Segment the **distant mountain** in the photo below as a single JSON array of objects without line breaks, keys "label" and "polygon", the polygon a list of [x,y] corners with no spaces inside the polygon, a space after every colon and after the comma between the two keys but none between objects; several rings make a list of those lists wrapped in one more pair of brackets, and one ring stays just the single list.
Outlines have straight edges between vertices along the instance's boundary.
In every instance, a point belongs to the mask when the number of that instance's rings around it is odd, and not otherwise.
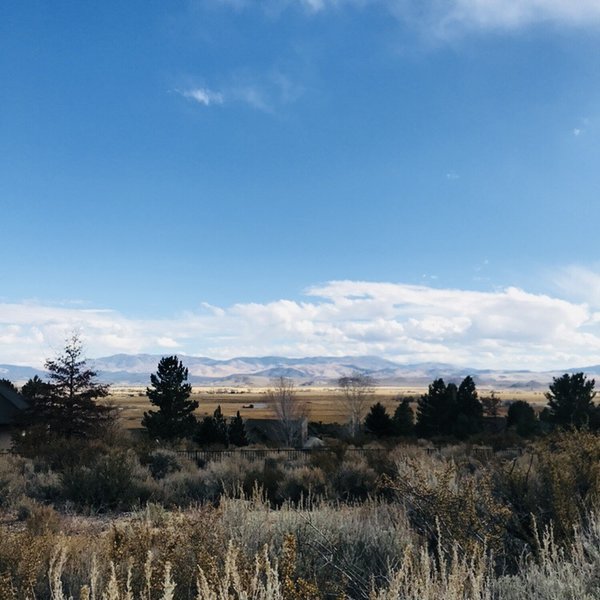
[{"label": "distant mountain", "polygon": [[15,382],[24,382],[36,375],[41,377],[45,377],[45,372],[28,366],[20,366],[5,364],[0,364],[0,378],[5,378]]},{"label": "distant mountain", "polygon": [[[180,355],[181,360],[188,367],[191,384],[199,386],[228,387],[242,386],[246,387],[270,385],[273,379],[281,376],[293,379],[300,386],[334,386],[340,377],[357,372],[372,376],[378,385],[391,386],[424,387],[440,376],[447,381],[459,381],[467,375],[471,375],[479,386],[506,389],[545,390],[553,378],[567,372],[582,371],[600,381],[600,365],[581,368],[541,372],[525,370],[501,370],[468,368],[444,363],[425,363],[401,364],[374,356],[313,357],[293,358],[271,356],[261,357],[238,357],[226,360]],[[151,372],[155,372],[161,356],[148,354],[117,355],[88,360],[89,365],[98,372],[99,378],[106,383],[137,386],[148,385]],[[45,378],[44,371],[25,366],[2,364],[0,368],[0,378],[4,377],[21,384],[35,375]]]}]

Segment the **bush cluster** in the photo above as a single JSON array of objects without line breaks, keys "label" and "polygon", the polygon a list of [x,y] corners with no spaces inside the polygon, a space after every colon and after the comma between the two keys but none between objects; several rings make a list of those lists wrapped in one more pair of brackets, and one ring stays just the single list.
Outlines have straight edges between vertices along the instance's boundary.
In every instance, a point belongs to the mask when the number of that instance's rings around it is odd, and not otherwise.
[{"label": "bush cluster", "polygon": [[[65,597],[86,597],[86,590],[113,590],[111,598],[137,597],[149,588],[156,599],[174,584],[172,599],[220,598],[219,582],[230,581],[232,598],[243,598],[251,585],[264,587],[265,598],[433,598],[435,593],[444,598],[558,598],[562,596],[525,595],[534,583],[555,594],[580,568],[588,590],[595,590],[594,569],[600,567],[600,554],[585,545],[600,538],[600,527],[594,515],[600,506],[600,437],[588,431],[561,432],[533,442],[525,453],[476,459],[463,443],[432,455],[416,445],[397,448],[380,457],[354,459],[342,451],[314,456],[308,461],[289,461],[279,457],[255,462],[238,455],[201,466],[165,448],[137,450],[130,442],[99,446],[79,465],[12,456],[0,457],[0,509],[4,522],[0,552],[0,598],[61,598],[51,588],[62,589]],[[541,583],[543,569],[549,569],[557,581]],[[52,562],[54,584],[46,576]],[[232,568],[240,575],[233,584]]]}]

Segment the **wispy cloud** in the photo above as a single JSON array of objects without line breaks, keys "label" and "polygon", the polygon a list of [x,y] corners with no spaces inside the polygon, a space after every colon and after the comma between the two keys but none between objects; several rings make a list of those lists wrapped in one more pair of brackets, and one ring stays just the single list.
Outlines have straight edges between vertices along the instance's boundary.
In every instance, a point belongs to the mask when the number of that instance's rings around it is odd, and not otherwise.
[{"label": "wispy cloud", "polygon": [[588,267],[577,265],[570,265],[559,270],[552,274],[551,278],[562,295],[575,301],[584,302],[597,310],[600,310],[600,270],[595,270]]},{"label": "wispy cloud", "polygon": [[403,21],[427,30],[437,36],[449,36],[470,30],[513,30],[536,24],[554,24],[581,27],[600,26],[600,2],[594,0],[395,0],[205,0],[210,3],[231,6],[238,10],[260,8],[271,15],[280,14],[287,8],[299,7],[306,13],[311,15],[320,14],[330,10],[338,11],[346,7],[383,9]]},{"label": "wispy cloud", "polygon": [[446,27],[456,26],[470,28],[497,29],[514,29],[537,23],[553,23],[577,26],[600,25],[600,4],[595,0],[452,0],[445,3],[446,7],[441,13],[441,23]]},{"label": "wispy cloud", "polygon": [[182,96],[200,104],[205,106],[209,106],[213,104],[223,104],[224,100],[222,93],[213,91],[206,88],[202,88],[198,87],[182,91],[178,91]]},{"label": "wispy cloud", "polygon": [[335,281],[309,288],[303,301],[283,299],[265,303],[240,303],[224,307],[205,304],[196,309],[168,318],[150,320],[129,318],[115,311],[50,306],[33,303],[0,304],[0,363],[40,364],[60,348],[66,334],[76,328],[82,332],[90,357],[122,352],[178,352],[222,358],[243,355],[351,355],[374,354],[404,362],[441,361],[481,367],[534,368],[555,368],[600,362],[600,315],[594,307],[600,307],[600,275],[570,269],[570,281],[582,287],[592,284],[596,304],[529,292],[515,288],[486,292],[415,285],[353,281]]},{"label": "wispy cloud", "polygon": [[231,75],[229,83],[224,85],[217,91],[205,87],[195,86],[174,90],[183,97],[206,107],[226,104],[231,105],[240,104],[265,113],[275,113],[280,108],[297,100],[303,94],[303,87],[295,82],[292,78],[278,70],[274,70],[262,75],[244,73]]},{"label": "wispy cloud", "polygon": [[271,101],[268,98],[266,93],[258,87],[253,85],[243,85],[245,86],[235,88],[232,92],[232,97],[238,101],[260,111],[267,112],[272,112],[273,108]]},{"label": "wispy cloud", "polygon": [[590,119],[586,117],[581,119],[578,125],[572,129],[573,136],[578,137],[586,133],[587,129],[591,124]]}]

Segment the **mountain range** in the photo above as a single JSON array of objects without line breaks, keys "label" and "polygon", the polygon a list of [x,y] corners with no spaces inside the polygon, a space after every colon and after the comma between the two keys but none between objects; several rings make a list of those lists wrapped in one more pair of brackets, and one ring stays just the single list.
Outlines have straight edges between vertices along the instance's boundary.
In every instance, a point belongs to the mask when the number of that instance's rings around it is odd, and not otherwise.
[{"label": "mountain range", "polygon": [[[238,357],[225,360],[179,355],[182,361],[189,371],[189,382],[196,386],[227,387],[258,387],[269,386],[274,378],[282,376],[292,379],[298,386],[333,386],[340,377],[356,372],[371,375],[378,385],[424,387],[440,376],[447,381],[458,381],[470,374],[479,386],[501,389],[545,390],[553,378],[567,372],[584,371],[588,376],[600,379],[600,365],[549,371],[477,369],[442,363],[399,364],[389,360],[373,356],[316,357],[292,358],[271,356],[261,357]],[[120,386],[139,386],[148,384],[150,374],[156,370],[160,355],[142,354],[119,354],[111,356],[88,360],[88,365],[97,372],[101,381]],[[45,371],[30,367],[5,364],[0,364],[0,377],[21,384],[35,375],[45,378]]]}]

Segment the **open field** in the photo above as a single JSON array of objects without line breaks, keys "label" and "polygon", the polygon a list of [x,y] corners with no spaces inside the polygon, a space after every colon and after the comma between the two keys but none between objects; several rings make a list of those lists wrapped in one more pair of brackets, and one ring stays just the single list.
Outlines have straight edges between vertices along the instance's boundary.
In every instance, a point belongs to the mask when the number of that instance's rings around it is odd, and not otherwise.
[{"label": "open field", "polygon": [[[238,410],[243,418],[271,418],[273,414],[266,403],[268,388],[205,388],[195,387],[192,397],[199,402],[198,417],[211,415],[219,404],[226,417],[234,416]],[[345,422],[347,417],[339,390],[332,388],[300,388],[296,390],[299,399],[305,403],[310,420],[326,423]],[[135,428],[139,426],[144,412],[152,408],[145,395],[145,387],[113,387],[108,400],[119,409],[124,425],[129,428]],[[426,392],[426,388],[406,387],[385,388],[381,387],[376,389],[372,402],[381,401],[392,415],[398,403],[398,397],[412,396],[417,397]],[[495,392],[501,400],[525,400],[541,408],[546,402],[543,392],[537,391],[505,391]],[[491,390],[479,389],[480,397],[488,395]]]}]

